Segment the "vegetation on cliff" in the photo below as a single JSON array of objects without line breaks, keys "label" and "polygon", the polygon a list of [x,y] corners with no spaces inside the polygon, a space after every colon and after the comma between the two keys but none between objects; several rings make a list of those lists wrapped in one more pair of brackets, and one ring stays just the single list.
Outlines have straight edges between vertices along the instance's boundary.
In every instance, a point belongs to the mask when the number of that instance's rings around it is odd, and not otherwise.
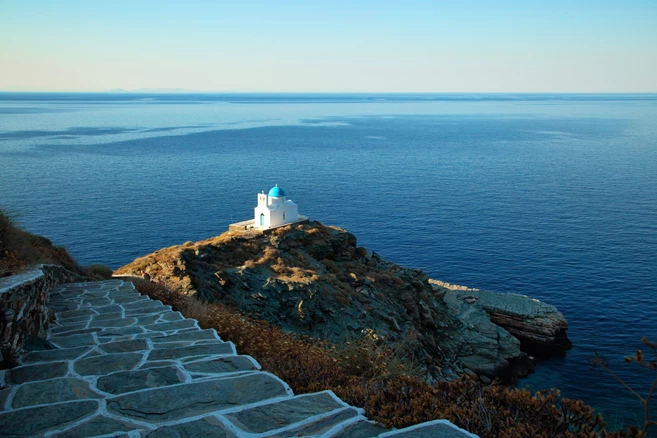
[{"label": "vegetation on cliff", "polygon": [[262,233],[227,232],[211,239],[163,249],[141,258],[117,270],[116,274],[133,275],[161,282],[185,294],[196,296],[201,300],[226,304],[234,307],[244,314],[252,315],[280,326],[285,330],[340,344],[354,340],[367,339],[392,349],[415,363],[433,378],[453,380],[465,372],[493,377],[509,370],[523,375],[531,365],[516,367],[530,361],[520,350],[520,343],[505,330],[493,324],[482,309],[470,309],[466,314],[477,316],[466,320],[455,314],[452,307],[446,304],[443,291],[435,289],[421,270],[403,268],[358,245],[355,236],[343,229],[311,222],[291,225]]},{"label": "vegetation on cliff", "polygon": [[246,316],[233,307],[222,304],[202,302],[198,298],[171,289],[161,283],[138,281],[136,285],[141,292],[172,306],[189,317],[196,318],[203,328],[215,328],[222,339],[234,342],[241,353],[251,355],[258,360],[264,369],[277,375],[289,384],[297,394],[332,389],[343,401],[364,408],[367,416],[389,427],[403,427],[439,418],[448,419],[459,426],[484,438],[493,437],[512,438],[524,436],[549,437],[639,437],[637,428],[621,432],[607,432],[602,417],[581,401],[561,398],[557,390],[532,393],[526,390],[510,389],[500,385],[485,385],[475,379],[465,376],[453,381],[437,381],[431,384],[418,376],[414,367],[400,359],[397,350],[383,347],[372,340],[364,339],[341,346],[285,331],[269,322]]},{"label": "vegetation on cliff", "polygon": [[7,211],[0,208],[0,277],[12,275],[30,265],[43,264],[52,264],[59,265],[76,274],[97,279],[105,279],[111,277],[111,270],[101,265],[92,265],[85,268],[79,265],[62,246],[55,246],[47,238],[24,231],[14,222],[13,218]]}]

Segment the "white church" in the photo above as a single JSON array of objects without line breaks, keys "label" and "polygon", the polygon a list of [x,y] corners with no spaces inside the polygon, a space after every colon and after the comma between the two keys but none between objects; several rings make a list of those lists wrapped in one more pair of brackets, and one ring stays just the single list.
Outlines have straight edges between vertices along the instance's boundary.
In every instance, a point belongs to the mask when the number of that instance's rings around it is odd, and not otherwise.
[{"label": "white church", "polygon": [[230,231],[242,231],[251,229],[258,230],[265,230],[293,223],[306,221],[308,218],[298,214],[298,207],[291,199],[287,199],[284,190],[277,185],[271,188],[267,194],[263,191],[257,195],[258,203],[254,210],[254,219],[228,225]]}]

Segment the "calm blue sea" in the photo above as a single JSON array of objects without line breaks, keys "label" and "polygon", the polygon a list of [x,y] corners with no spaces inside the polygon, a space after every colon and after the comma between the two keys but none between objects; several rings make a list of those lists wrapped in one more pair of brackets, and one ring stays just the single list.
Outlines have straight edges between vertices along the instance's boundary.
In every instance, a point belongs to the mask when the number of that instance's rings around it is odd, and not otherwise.
[{"label": "calm blue sea", "polygon": [[580,398],[602,410],[611,422],[631,421],[642,412],[637,401],[607,374],[589,368],[587,361],[596,350],[608,356],[611,367],[645,392],[652,375],[622,362],[622,357],[641,347],[641,336],[657,337],[657,95],[368,95],[231,95],[77,94],[1,93],[0,98],[0,206],[18,214],[18,221],[26,228],[67,247],[82,264],[103,263],[116,268],[156,249],[221,234],[230,222],[251,218],[257,193],[278,183],[306,216],[350,230],[367,247],[400,264],[424,269],[433,278],[478,288],[526,294],[556,305],[568,319],[574,347],[566,356],[541,362],[535,374],[521,382],[536,389],[558,386],[566,397]]}]

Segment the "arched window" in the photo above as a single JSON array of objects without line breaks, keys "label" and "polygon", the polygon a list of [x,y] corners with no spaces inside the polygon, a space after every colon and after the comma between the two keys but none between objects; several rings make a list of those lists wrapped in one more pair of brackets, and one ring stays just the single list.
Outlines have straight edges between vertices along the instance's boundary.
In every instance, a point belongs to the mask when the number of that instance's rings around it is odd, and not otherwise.
[{"label": "arched window", "polygon": [[265,217],[264,213],[261,213],[260,218],[260,226],[263,227],[264,227]]}]

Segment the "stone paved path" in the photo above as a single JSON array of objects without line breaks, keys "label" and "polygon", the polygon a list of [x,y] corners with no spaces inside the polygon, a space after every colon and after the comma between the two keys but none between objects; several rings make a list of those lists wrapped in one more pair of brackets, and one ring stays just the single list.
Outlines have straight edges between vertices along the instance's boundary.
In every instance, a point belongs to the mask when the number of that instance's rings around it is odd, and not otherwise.
[{"label": "stone paved path", "polygon": [[389,431],[366,419],[362,410],[345,404],[330,391],[294,396],[287,384],[272,374],[261,371],[258,363],[249,356],[237,354],[232,343],[222,341],[214,330],[201,330],[195,320],[185,318],[171,308],[138,293],[130,282],[112,281],[67,284],[50,290],[50,309],[55,312],[56,321],[48,331],[49,348],[30,352],[21,357],[19,366],[0,373],[0,437],[34,436],[59,437],[106,436],[151,437],[280,437],[303,436],[348,437],[399,437],[403,436],[460,437],[473,436],[442,420],[398,431]]}]

